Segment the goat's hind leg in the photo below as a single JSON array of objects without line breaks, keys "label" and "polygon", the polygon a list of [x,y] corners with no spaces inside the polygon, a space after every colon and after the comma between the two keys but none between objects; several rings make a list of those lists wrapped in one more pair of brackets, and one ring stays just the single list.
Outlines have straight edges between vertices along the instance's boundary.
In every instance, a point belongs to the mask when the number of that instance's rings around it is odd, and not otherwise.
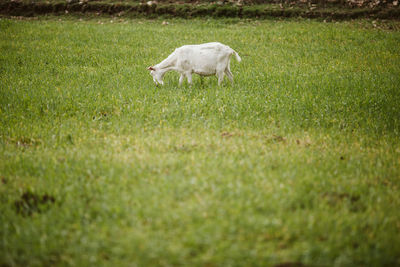
[{"label": "goat's hind leg", "polygon": [[229,66],[225,69],[225,73],[232,84],[234,83],[233,80],[233,75],[230,70]]},{"label": "goat's hind leg", "polygon": [[220,71],[216,73],[216,75],[218,79],[218,86],[220,86],[223,80],[224,76],[224,71]]}]

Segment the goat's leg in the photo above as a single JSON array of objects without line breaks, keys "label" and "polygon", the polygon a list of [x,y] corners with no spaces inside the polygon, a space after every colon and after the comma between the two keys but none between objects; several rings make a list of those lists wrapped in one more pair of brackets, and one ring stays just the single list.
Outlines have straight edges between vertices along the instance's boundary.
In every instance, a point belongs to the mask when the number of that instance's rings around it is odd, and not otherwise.
[{"label": "goat's leg", "polygon": [[229,82],[230,80],[233,85],[233,75],[231,71],[231,69],[229,65],[229,61],[228,63],[228,67],[227,65],[225,71],[226,76],[228,76]]},{"label": "goat's leg", "polygon": [[192,73],[186,73],[186,75],[189,85],[192,85]]},{"label": "goat's leg", "polygon": [[220,71],[216,73],[216,75],[218,78],[218,86],[220,86],[223,80],[224,76],[224,71]]},{"label": "goat's leg", "polygon": [[228,66],[225,70],[225,73],[232,84],[233,84],[233,76],[230,70],[229,65]]},{"label": "goat's leg", "polygon": [[179,79],[179,86],[181,86],[184,78],[184,74],[182,72]]}]

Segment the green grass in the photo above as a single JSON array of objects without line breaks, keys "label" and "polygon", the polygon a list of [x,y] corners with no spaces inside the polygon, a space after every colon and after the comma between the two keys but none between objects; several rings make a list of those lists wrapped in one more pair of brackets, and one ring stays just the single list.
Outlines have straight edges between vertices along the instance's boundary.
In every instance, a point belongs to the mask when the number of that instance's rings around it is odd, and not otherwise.
[{"label": "green grass", "polygon": [[[62,17],[32,21],[0,19],[0,266],[180,266],[272,266],[277,264],[317,266],[400,266],[400,131],[400,32],[374,29],[368,21],[321,23],[313,21],[171,20],[169,26],[162,26],[159,20],[113,20],[106,18],[84,20]],[[194,85],[178,87],[178,73],[167,73],[164,87],[155,87],[146,67],[158,63],[182,44],[219,41],[232,47],[242,56],[242,62],[230,61],[236,84],[218,87],[216,78],[194,78]]]}]

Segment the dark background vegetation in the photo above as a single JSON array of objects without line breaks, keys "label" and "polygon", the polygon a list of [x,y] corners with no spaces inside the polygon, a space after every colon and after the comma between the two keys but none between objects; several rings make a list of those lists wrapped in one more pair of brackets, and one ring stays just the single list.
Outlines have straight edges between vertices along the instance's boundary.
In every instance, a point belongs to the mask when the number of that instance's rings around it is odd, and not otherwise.
[{"label": "dark background vegetation", "polygon": [[166,17],[179,17],[183,18],[200,17],[228,17],[251,18],[286,17],[298,17],[315,18],[334,19],[338,20],[343,19],[366,18],[381,19],[400,19],[399,0],[217,0],[182,0],[178,1],[170,0],[152,0],[148,1],[138,0],[121,1],[105,0],[69,0],[65,1],[53,0],[44,1],[40,0],[0,0],[0,13],[4,15],[19,16],[32,16],[48,14],[54,14],[58,15],[67,13],[92,14],[99,15],[103,14],[134,17],[146,17],[153,18],[161,16]]}]

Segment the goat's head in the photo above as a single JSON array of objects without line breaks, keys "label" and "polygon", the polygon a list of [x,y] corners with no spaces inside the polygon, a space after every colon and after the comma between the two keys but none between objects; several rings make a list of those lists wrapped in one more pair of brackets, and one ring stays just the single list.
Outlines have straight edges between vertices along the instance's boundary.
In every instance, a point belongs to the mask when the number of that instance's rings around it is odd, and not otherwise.
[{"label": "goat's head", "polygon": [[151,66],[146,69],[149,70],[151,75],[152,75],[154,83],[157,85],[159,84],[163,85],[164,83],[162,79],[163,78],[163,74],[160,70],[155,68],[156,67]]}]

